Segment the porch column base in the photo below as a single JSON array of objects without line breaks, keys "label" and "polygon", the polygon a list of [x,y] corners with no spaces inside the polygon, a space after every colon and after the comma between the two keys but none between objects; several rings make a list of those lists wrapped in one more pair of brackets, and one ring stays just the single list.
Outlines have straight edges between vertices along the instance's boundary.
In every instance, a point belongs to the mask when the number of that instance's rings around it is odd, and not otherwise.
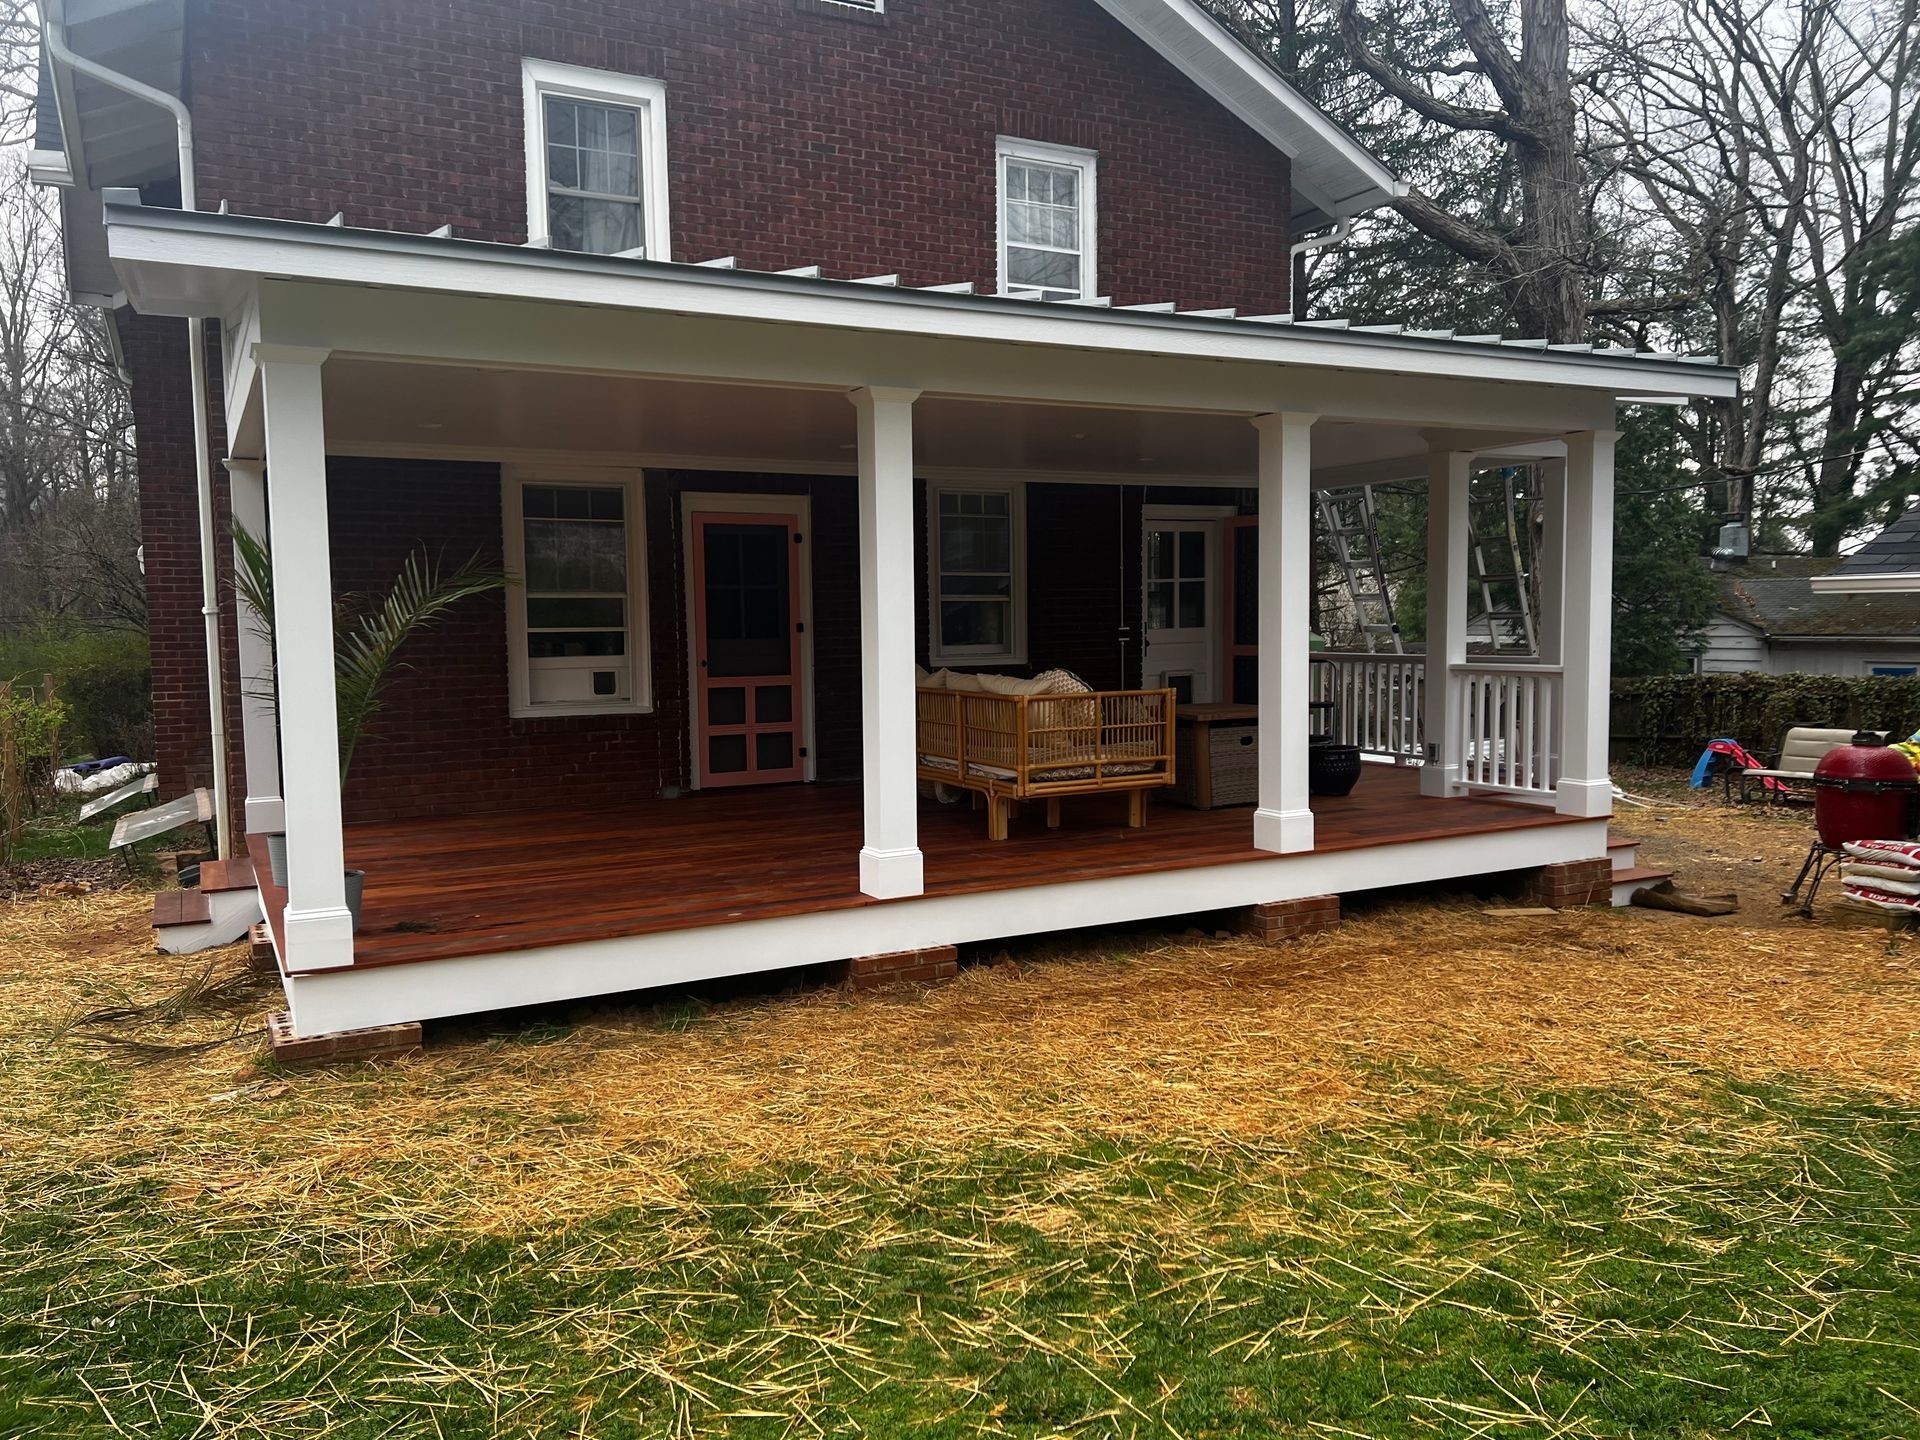
[{"label": "porch column base", "polygon": [[1434,798],[1449,798],[1458,794],[1458,772],[1455,766],[1430,762],[1420,768],[1419,789],[1422,796]]},{"label": "porch column base", "polygon": [[1613,811],[1613,794],[1611,781],[1607,779],[1593,780],[1578,780],[1562,779],[1557,783],[1555,808],[1560,814],[1584,818],[1609,818]]},{"label": "porch column base", "polygon": [[293,972],[349,966],[353,963],[353,917],[349,908],[301,910],[289,908],[283,916],[287,969]]},{"label": "porch column base", "polygon": [[246,834],[284,834],[286,827],[284,799],[277,795],[254,796],[250,795],[246,798],[244,810]]},{"label": "porch column base", "polygon": [[883,850],[868,846],[860,851],[861,892],[876,899],[903,898],[922,895],[924,891],[924,865],[922,853],[917,847]]},{"label": "porch column base", "polygon": [[1282,811],[1259,808],[1254,811],[1254,845],[1256,849],[1283,854],[1311,851],[1314,846],[1314,816],[1310,809]]}]

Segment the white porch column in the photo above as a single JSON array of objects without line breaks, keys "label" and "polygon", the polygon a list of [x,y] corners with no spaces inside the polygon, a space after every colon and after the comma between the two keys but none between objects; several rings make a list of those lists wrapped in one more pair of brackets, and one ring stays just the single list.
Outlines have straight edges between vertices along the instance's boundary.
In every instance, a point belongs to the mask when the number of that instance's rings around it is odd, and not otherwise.
[{"label": "white porch column", "polygon": [[913,406],[918,390],[869,386],[849,395],[857,411],[861,595],[864,839],[860,857],[861,891],[883,899],[918,895],[924,892],[923,858],[917,842],[917,798],[913,493]]},{"label": "white porch column", "polygon": [[1564,584],[1567,527],[1566,504],[1566,461],[1557,458],[1539,461],[1537,465],[1542,501],[1542,527],[1538,552],[1534,559],[1539,607],[1535,620],[1539,662],[1544,666],[1557,666],[1563,662]]},{"label": "white porch column", "polygon": [[273,557],[277,693],[286,767],[282,782],[288,841],[288,894],[285,912],[286,962],[293,971],[340,966],[353,961],[352,923],[345,899],[330,552],[321,367],[328,352],[300,347],[260,345],[255,348],[262,378],[268,472],[272,480],[270,540]]},{"label": "white porch column", "polygon": [[1258,644],[1258,707],[1262,718],[1258,766],[1258,805],[1254,817],[1254,848],[1277,853],[1310,851],[1314,842],[1314,819],[1309,803],[1308,781],[1309,659],[1313,575],[1311,521],[1311,431],[1317,415],[1275,412],[1252,420],[1258,432]]},{"label": "white porch column", "polygon": [[1457,730],[1460,718],[1459,686],[1453,668],[1466,660],[1467,637],[1466,580],[1468,569],[1470,453],[1458,451],[1433,451],[1429,457],[1425,675],[1423,724],[1427,758],[1419,776],[1422,795],[1444,798],[1456,792],[1460,776]]},{"label": "white porch column", "polygon": [[1590,431],[1568,435],[1565,495],[1562,650],[1563,678],[1561,766],[1555,806],[1561,814],[1599,818],[1612,813],[1608,757],[1611,661],[1612,581],[1614,510],[1614,458],[1616,431]]},{"label": "white porch column", "polygon": [[[281,792],[279,748],[273,697],[273,659],[261,618],[236,586],[235,607],[237,631],[245,778],[245,834],[274,834],[285,830],[285,812]],[[236,531],[243,528],[264,543],[268,540],[263,460],[228,459],[231,523]],[[237,544],[235,551],[236,574],[241,570]]]}]

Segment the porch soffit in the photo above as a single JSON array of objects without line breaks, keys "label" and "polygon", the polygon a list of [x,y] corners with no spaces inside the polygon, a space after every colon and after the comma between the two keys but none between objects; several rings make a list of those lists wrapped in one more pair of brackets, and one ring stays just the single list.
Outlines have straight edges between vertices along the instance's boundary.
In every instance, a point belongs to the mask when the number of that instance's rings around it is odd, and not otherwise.
[{"label": "porch soffit", "polygon": [[[1504,382],[1542,395],[1566,389],[1617,396],[1650,393],[1723,397],[1735,394],[1738,372],[1711,362],[1614,350],[1402,331],[1401,327],[1343,328],[1344,322],[1291,322],[1291,316],[1238,317],[1231,311],[1175,311],[1172,306],[1113,309],[1077,302],[1046,303],[936,289],[900,289],[889,284],[740,271],[723,264],[691,264],[581,255],[434,235],[409,235],[331,225],[144,207],[132,192],[112,192],[105,201],[110,253],[135,308],[151,313],[231,315],[257,290],[262,277],[453,296],[555,303],[606,310],[814,327],[818,331],[1075,350],[1107,355],[1245,363],[1412,378]],[[1277,397],[1256,408],[1280,408]]]},{"label": "porch soffit", "polygon": [[[401,362],[337,354],[326,363],[327,447],[339,454],[643,465],[649,468],[851,474],[855,465],[854,411],[838,391],[758,387],[645,377],[527,371]],[[915,405],[915,440],[922,473],[977,472],[1036,480],[1089,480],[1103,483],[1253,485],[1258,435],[1243,417],[1159,410],[967,400],[934,395]],[[1371,481],[1424,475],[1428,442],[1415,427],[1325,420],[1314,427],[1314,467],[1332,483],[1364,473]]]}]

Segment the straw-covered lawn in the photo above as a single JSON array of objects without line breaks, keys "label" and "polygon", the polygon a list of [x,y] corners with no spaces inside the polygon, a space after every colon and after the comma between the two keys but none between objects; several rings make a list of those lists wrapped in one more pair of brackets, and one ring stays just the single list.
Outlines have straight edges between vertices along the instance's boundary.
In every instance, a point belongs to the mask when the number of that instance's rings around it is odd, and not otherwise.
[{"label": "straw-covered lawn", "polygon": [[1630,827],[1743,889],[1746,914],[1709,923],[1645,912],[1500,916],[1478,900],[1423,898],[1365,910],[1334,934],[1282,949],[1169,934],[1086,939],[970,967],[950,986],[858,997],[825,991],[441,1027],[422,1059],[390,1067],[279,1074],[262,1064],[256,1030],[273,997],[224,954],[213,965],[149,954],[140,895],[24,900],[0,912],[0,1435],[1402,1436],[1907,1436],[1920,1432],[1920,952],[1892,953],[1876,928],[1780,920],[1773,898],[1804,840],[1804,821],[1675,809],[1635,817]]}]

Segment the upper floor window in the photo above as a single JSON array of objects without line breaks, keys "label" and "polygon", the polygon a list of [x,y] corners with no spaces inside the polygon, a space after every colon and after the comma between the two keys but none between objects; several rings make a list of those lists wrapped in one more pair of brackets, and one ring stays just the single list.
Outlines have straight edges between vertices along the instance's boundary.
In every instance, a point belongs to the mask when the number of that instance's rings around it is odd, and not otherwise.
[{"label": "upper floor window", "polygon": [[669,256],[666,163],[666,95],[659,81],[527,58],[523,63],[529,198],[529,244],[564,250],[665,259]]},{"label": "upper floor window", "polygon": [[1096,293],[1096,157],[1094,152],[1002,137],[998,142],[1000,265],[1000,290],[1005,294],[1052,300],[1086,298]]}]

